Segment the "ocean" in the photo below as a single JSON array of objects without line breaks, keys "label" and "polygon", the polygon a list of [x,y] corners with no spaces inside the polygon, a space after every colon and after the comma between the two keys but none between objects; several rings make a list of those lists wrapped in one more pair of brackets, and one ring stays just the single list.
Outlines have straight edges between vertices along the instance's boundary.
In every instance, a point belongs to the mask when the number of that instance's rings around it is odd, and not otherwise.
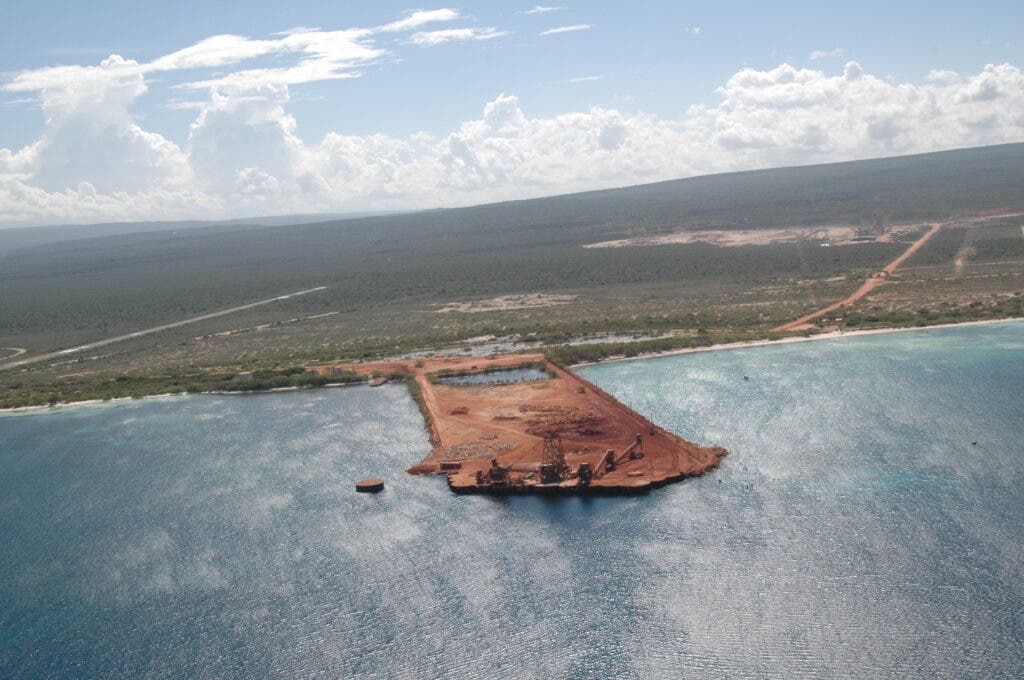
[{"label": "ocean", "polygon": [[[1024,323],[1012,323],[883,334],[599,364],[578,372],[661,425],[693,441],[724,446],[731,452],[717,471],[637,497],[571,498],[455,496],[442,480],[405,475],[430,449],[420,413],[401,385],[238,396],[170,397],[0,415],[0,678],[251,678],[432,677],[1020,678],[1024,668]],[[355,494],[353,484],[364,477],[382,477],[388,487],[379,495]]]}]

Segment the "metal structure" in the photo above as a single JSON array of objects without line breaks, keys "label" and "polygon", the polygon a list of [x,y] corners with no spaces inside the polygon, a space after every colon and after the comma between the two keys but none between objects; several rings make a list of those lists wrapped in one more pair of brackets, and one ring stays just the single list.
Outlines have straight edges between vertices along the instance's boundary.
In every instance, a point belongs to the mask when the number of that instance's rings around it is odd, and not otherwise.
[{"label": "metal structure", "polygon": [[506,484],[508,481],[508,470],[504,467],[500,466],[496,458],[491,460],[491,466],[488,472],[492,484]]},{"label": "metal structure", "polygon": [[550,432],[545,435],[540,471],[541,482],[546,484],[551,483],[557,483],[569,477],[569,467],[566,461],[560,435],[556,432]]}]

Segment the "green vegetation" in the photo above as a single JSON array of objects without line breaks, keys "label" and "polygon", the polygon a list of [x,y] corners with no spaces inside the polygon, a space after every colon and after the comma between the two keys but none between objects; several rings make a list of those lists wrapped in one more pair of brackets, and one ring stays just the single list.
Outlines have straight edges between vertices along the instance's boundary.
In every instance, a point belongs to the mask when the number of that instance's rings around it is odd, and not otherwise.
[{"label": "green vegetation", "polygon": [[[321,284],[331,290],[284,305],[276,321],[331,311],[352,312],[373,305],[402,303],[419,305],[513,293],[722,278],[753,283],[774,276],[810,278],[875,265],[894,250],[883,244],[863,246],[843,253],[815,252],[816,244],[726,249],[709,246],[581,250],[581,244],[688,228],[746,228],[839,223],[871,225],[879,218],[894,223],[942,218],[954,213],[1017,204],[1024,181],[1024,145],[1018,144],[898,158],[710,176],[621,189],[465,208],[273,228],[220,226],[90,238],[7,251],[0,262],[0,335],[41,351],[298,290]],[[239,319],[265,319],[260,312]]]},{"label": "green vegetation", "polygon": [[691,336],[677,336],[632,342],[620,342],[568,345],[559,345],[545,348],[545,354],[552,362],[562,366],[570,366],[575,364],[596,362],[613,357],[635,357],[647,354],[669,352],[684,349],[707,347],[713,345],[764,339],[779,339],[793,334],[766,333],[759,335],[747,333],[720,333],[711,334],[705,331]]},{"label": "green vegetation", "polygon": [[24,386],[16,382],[5,386],[17,396],[0,396],[0,408],[41,405],[88,400],[107,400],[161,394],[218,392],[256,392],[276,389],[316,387],[332,384],[345,384],[363,382],[365,378],[351,371],[327,377],[307,373],[303,366],[283,370],[255,371],[250,374],[200,373],[154,376],[120,375],[102,382],[87,380],[67,380],[39,391],[22,389]]},{"label": "green vegetation", "polygon": [[914,311],[904,310],[889,311],[877,309],[848,313],[844,319],[844,325],[852,329],[867,328],[913,326],[924,326],[990,319],[1024,317],[1024,296],[1019,294],[987,301],[976,301],[966,305],[954,305],[943,303],[929,307],[922,307]]},{"label": "green vegetation", "polygon": [[[375,359],[463,342],[476,336],[514,336],[560,342],[598,332],[674,332],[673,337],[626,344],[564,345],[547,350],[555,361],[567,363],[768,336],[773,327],[848,295],[868,276],[904,250],[917,224],[985,210],[1013,211],[1024,185],[1024,145],[1019,144],[909,157],[712,176],[621,189],[465,208],[281,226],[228,225],[140,226],[137,233],[124,233],[124,224],[72,231],[63,242],[55,229],[37,238],[24,232],[0,236],[0,346],[27,348],[31,356],[320,285],[328,289],[211,320],[22,368],[0,371],[0,406],[169,392],[260,389],[313,385],[318,378],[265,370],[244,381],[236,376],[247,369]],[[1001,300],[1020,290],[1024,247],[1019,218],[1003,218],[941,231],[867,305],[849,312],[847,325],[876,323],[857,315],[897,314],[902,323],[918,323],[920,308],[954,310],[980,301],[979,311],[963,312],[962,318],[990,318],[1013,307]],[[899,242],[823,248],[819,240],[727,247],[699,244],[593,249],[584,244],[689,229],[750,229],[821,224],[871,226],[878,222],[907,225]],[[558,294],[568,301],[553,306],[441,312],[448,304],[532,293]]]},{"label": "green vegetation", "polygon": [[937,233],[917,252],[907,260],[906,266],[926,266],[943,264],[952,265],[955,257],[963,246],[965,236],[968,230],[964,228],[945,228]]}]

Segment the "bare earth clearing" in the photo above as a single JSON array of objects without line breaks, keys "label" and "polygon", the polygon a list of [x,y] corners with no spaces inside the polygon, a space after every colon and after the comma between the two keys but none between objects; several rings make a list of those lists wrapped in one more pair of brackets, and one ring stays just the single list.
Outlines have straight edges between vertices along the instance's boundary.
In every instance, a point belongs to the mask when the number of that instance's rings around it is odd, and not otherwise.
[{"label": "bare earth clearing", "polygon": [[501,296],[489,299],[466,302],[451,302],[436,311],[439,313],[480,313],[555,306],[570,303],[578,296],[536,293],[534,294],[512,295]]},{"label": "bare earth clearing", "polygon": [[702,230],[682,231],[656,236],[648,236],[599,242],[585,245],[584,248],[612,248],[642,246],[653,246],[675,244],[706,243],[722,246],[765,245],[776,242],[791,241],[812,238],[824,239],[834,242],[852,238],[857,235],[857,227],[845,226],[827,226],[820,227],[765,229],[744,229]]}]

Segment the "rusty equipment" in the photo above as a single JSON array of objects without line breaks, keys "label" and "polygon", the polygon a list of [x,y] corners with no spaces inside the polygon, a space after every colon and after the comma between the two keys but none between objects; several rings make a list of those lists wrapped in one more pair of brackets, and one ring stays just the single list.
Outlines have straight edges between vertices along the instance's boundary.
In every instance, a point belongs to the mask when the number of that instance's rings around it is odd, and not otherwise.
[{"label": "rusty equipment", "polygon": [[577,482],[578,486],[583,487],[589,486],[590,483],[594,477],[594,468],[588,463],[581,463],[577,470]]},{"label": "rusty equipment", "polygon": [[540,471],[541,482],[545,484],[558,483],[565,479],[569,476],[569,467],[566,461],[560,435],[556,432],[548,432],[545,436]]},{"label": "rusty equipment", "polygon": [[509,472],[507,468],[503,468],[498,462],[498,458],[492,458],[490,461],[490,467],[487,471],[487,480],[494,486],[503,486],[509,482]]}]

